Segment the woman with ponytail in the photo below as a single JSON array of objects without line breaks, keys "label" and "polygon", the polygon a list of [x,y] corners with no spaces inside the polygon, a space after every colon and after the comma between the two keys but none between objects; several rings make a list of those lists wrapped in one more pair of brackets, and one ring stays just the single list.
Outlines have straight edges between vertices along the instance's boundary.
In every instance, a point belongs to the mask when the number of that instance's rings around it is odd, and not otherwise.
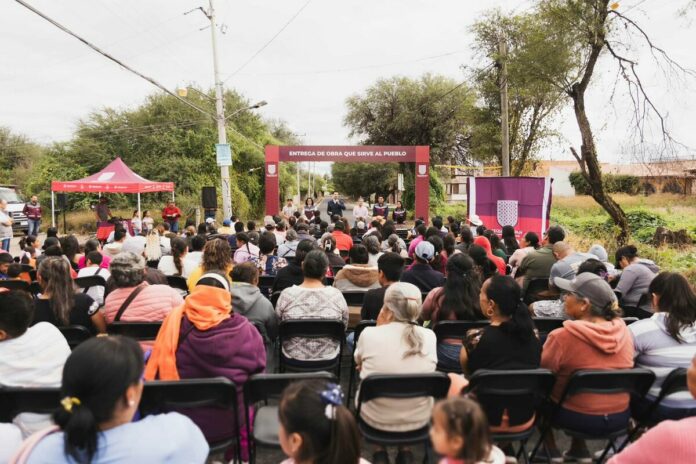
[{"label": "woman with ponytail", "polygon": [[162,256],[159,261],[157,268],[166,276],[183,276],[184,271],[183,266],[184,260],[188,252],[188,243],[182,238],[178,237],[171,239],[171,255]]},{"label": "woman with ponytail", "polygon": [[[541,344],[534,332],[534,325],[527,308],[521,299],[521,289],[512,277],[496,275],[485,281],[480,289],[479,300],[480,308],[486,318],[490,319],[490,325],[469,336],[470,342],[466,344],[466,349],[461,350],[461,364],[464,371],[472,374],[479,369],[506,370],[534,369],[539,367],[541,356]],[[533,401],[508,406],[484,401],[484,408],[488,413],[491,426],[495,431],[517,432],[525,430],[533,424],[534,416]]]},{"label": "woman with ponytail", "polygon": [[16,461],[30,464],[51,463],[79,463],[134,462],[202,463],[206,460],[209,448],[201,432],[191,420],[180,414],[174,413],[148,416],[137,422],[132,422],[142,394],[143,354],[137,342],[127,337],[113,336],[92,338],[83,343],[72,352],[64,367],[61,391],[62,400],[53,417],[58,430],[39,432],[43,438],[34,437],[32,449],[25,443],[24,455]]},{"label": "woman with ponytail", "polygon": [[289,458],[281,464],[369,464],[360,457],[360,436],[353,415],[343,404],[343,394],[339,385],[318,380],[292,382],[285,390],[281,399],[278,412],[280,424],[279,437],[282,450]]},{"label": "woman with ponytail", "polygon": [[[459,253],[451,257],[447,263],[447,279],[444,286],[433,289],[428,295],[423,303],[421,319],[431,322],[431,328],[441,321],[452,320],[472,321],[484,319],[479,307],[479,298],[480,280],[473,261],[469,256]],[[460,339],[447,339],[438,344],[437,351],[439,363],[449,368],[458,369],[460,364],[459,358],[462,344]]]},{"label": "woman with ponytail", "polygon": [[[437,362],[436,338],[433,332],[416,324],[421,312],[421,292],[414,284],[398,282],[389,286],[385,292],[384,303],[377,320],[377,326],[365,328],[358,341],[354,356],[362,379],[377,374],[418,374],[435,372]],[[407,431],[416,430],[428,424],[433,403],[431,398],[412,398],[410,399],[380,399],[364,404],[361,410],[361,417],[369,425],[379,430],[388,431]],[[377,446],[371,463],[376,464],[389,462],[385,447]],[[395,462],[413,462],[412,452],[406,448],[400,448]]]}]

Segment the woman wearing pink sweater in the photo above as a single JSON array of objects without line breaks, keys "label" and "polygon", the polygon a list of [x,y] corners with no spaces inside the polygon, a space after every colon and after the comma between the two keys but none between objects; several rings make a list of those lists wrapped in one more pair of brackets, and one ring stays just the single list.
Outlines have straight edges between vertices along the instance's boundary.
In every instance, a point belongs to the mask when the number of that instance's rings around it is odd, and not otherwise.
[{"label": "woman wearing pink sweater", "polygon": [[[625,464],[640,463],[644,464],[661,463],[696,463],[696,441],[694,437],[696,433],[696,417],[690,417],[678,421],[666,420],[651,429],[637,441],[609,460],[609,464]],[[687,385],[692,396],[696,397],[696,356],[687,372]]]}]

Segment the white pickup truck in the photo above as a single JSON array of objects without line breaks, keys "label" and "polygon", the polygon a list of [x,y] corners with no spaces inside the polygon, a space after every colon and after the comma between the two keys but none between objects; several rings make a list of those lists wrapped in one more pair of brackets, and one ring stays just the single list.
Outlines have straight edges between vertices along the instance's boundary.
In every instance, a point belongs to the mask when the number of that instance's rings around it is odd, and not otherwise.
[{"label": "white pickup truck", "polygon": [[13,220],[13,230],[15,234],[19,232],[26,233],[28,230],[28,221],[26,216],[23,211],[25,203],[25,201],[18,193],[14,187],[8,186],[0,186],[0,199],[4,199],[8,202],[7,211],[11,216]]}]

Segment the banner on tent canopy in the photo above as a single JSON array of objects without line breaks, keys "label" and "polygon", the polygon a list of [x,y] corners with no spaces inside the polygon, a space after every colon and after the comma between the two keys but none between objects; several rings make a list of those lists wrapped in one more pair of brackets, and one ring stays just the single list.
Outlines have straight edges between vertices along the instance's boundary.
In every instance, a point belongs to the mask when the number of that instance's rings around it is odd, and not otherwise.
[{"label": "banner on tent canopy", "polygon": [[548,177],[469,177],[467,187],[468,216],[477,215],[487,229],[493,230],[496,234],[501,235],[503,226],[513,226],[518,238],[528,232],[536,232],[541,236],[548,227],[552,196],[552,179]]}]

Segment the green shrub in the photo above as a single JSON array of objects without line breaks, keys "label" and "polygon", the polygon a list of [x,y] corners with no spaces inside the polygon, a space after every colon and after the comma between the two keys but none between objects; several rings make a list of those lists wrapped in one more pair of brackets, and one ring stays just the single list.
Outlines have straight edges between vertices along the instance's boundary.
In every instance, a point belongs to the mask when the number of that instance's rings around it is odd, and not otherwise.
[{"label": "green shrub", "polygon": [[[640,181],[638,177],[629,175],[621,175],[603,174],[603,183],[608,193],[625,193],[631,195],[639,194],[640,188]],[[576,171],[569,174],[569,180],[577,195],[590,195],[591,191],[590,187],[581,173]]]}]

